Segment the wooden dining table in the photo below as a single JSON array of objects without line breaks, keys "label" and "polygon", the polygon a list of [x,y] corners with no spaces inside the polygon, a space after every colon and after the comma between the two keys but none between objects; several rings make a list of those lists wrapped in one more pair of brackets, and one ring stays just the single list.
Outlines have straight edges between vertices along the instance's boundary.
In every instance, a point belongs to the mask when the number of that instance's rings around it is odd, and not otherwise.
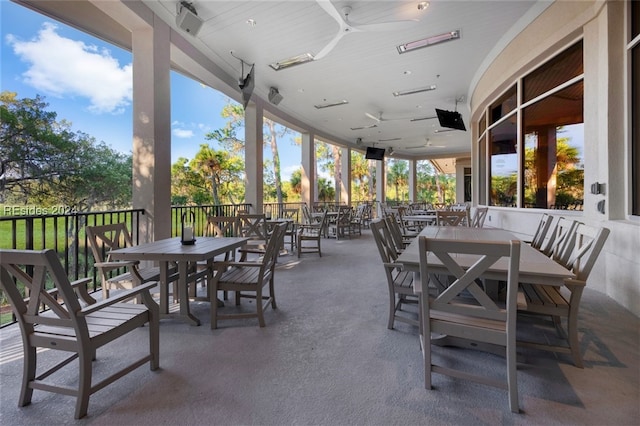
[{"label": "wooden dining table", "polygon": [[[519,282],[556,286],[563,286],[565,278],[575,278],[575,274],[534,248],[523,242],[520,247]],[[430,238],[462,240],[467,241],[507,241],[519,239],[506,230],[494,228],[474,228],[463,226],[427,226],[418,234]],[[497,300],[499,291],[499,281],[506,281],[508,269],[508,259],[502,258],[479,277],[484,280],[486,294]],[[436,345],[469,348],[504,355],[504,348],[490,344],[477,342],[467,339],[443,335],[445,336],[431,336],[431,343]],[[397,262],[403,264],[404,268],[417,274],[420,270],[419,244],[418,237],[414,239],[398,258]],[[428,254],[429,269],[435,274],[441,273],[448,275],[448,270],[435,256]],[[470,267],[478,260],[478,256],[468,255],[456,255],[456,260],[462,268]],[[428,291],[422,291],[420,279],[417,275],[413,281],[414,291],[422,300],[422,305],[427,304]]]},{"label": "wooden dining table", "polygon": [[[149,261],[158,262],[160,269],[160,311],[161,317],[177,317],[195,325],[200,325],[201,321],[190,312],[189,303],[188,284],[203,275],[210,281],[213,275],[213,265],[215,257],[243,246],[249,239],[244,237],[197,237],[195,243],[190,245],[182,244],[181,239],[177,238],[164,239],[125,248],[110,251],[111,259],[116,260],[139,261]],[[169,281],[169,262],[176,262],[178,269],[178,278],[179,314],[174,314],[169,313],[168,285]],[[197,262],[207,262],[207,267],[204,273],[196,274],[190,266]],[[211,300],[217,296],[210,293],[206,299]]]},{"label": "wooden dining table", "polygon": [[[534,248],[527,244],[521,244],[519,282],[557,286],[561,286],[566,278],[576,278],[572,272]],[[418,234],[429,238],[450,239],[472,241],[510,241],[518,238],[506,230],[494,228],[474,228],[463,226],[430,226],[425,228]],[[398,258],[397,262],[403,264],[405,269],[416,272],[420,271],[419,250],[419,243],[416,237]],[[487,271],[483,278],[494,280],[506,280],[507,272],[507,259],[501,259]],[[436,272],[447,272],[446,268],[434,257],[428,257],[430,268]],[[477,260],[477,256],[465,256],[457,258],[462,267],[470,266]]]}]

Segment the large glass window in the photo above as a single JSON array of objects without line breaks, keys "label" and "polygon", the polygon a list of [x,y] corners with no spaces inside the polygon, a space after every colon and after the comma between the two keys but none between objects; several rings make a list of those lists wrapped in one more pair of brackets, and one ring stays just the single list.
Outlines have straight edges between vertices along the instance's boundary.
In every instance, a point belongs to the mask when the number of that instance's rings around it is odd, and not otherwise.
[{"label": "large glass window", "polygon": [[[488,155],[489,192],[489,205],[512,207],[572,209],[582,209],[584,192],[583,80],[582,44],[581,40],[518,81],[523,98],[518,102],[518,84],[508,90],[488,108],[490,124],[486,139]],[[578,80],[565,88],[567,82]]]},{"label": "large glass window", "polygon": [[584,192],[583,139],[583,83],[579,82],[546,98],[524,109],[523,117],[524,141],[524,177],[523,181],[524,207],[571,209],[582,209]]},{"label": "large glass window", "polygon": [[517,134],[516,115],[512,115],[511,117],[489,130],[490,158],[490,180],[491,184],[490,205],[512,207],[517,206],[518,154],[517,153]]}]

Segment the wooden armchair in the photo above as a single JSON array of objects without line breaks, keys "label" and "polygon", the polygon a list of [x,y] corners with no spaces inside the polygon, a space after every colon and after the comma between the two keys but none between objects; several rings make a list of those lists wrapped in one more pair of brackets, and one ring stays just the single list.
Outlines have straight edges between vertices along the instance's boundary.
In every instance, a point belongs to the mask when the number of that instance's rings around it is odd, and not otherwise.
[{"label": "wooden armchair", "polygon": [[484,225],[485,220],[488,212],[488,207],[476,207],[473,215],[470,222],[470,227],[478,228],[482,228]]},{"label": "wooden armchair", "polygon": [[[103,299],[109,298],[111,289],[129,289],[146,282],[159,280],[159,267],[139,268],[139,262],[123,261],[112,261],[108,254],[105,260],[105,251],[132,246],[132,239],[125,223],[116,223],[99,226],[86,226],[85,231],[95,261],[94,266],[98,271],[101,282]],[[177,280],[177,271],[173,270],[169,273],[171,280]],[[115,270],[116,276],[112,275]]]},{"label": "wooden armchair", "polygon": [[[466,241],[435,239],[419,236],[421,302],[422,312],[421,340],[424,358],[425,388],[431,389],[431,372],[443,374],[509,390],[509,407],[512,412],[519,412],[516,366],[516,325],[518,280],[520,253],[520,241],[516,240],[506,242]],[[431,354],[431,333],[472,341],[471,347],[481,342],[501,348],[506,352],[507,380],[502,380],[453,368],[455,361],[447,364],[433,362]],[[493,301],[476,282],[477,278],[493,265],[505,258],[508,265],[506,304],[503,305]],[[455,277],[451,285],[434,297],[429,297],[428,287],[436,257],[445,266],[448,275]],[[469,268],[463,268],[458,262],[462,259],[469,259],[469,254],[477,259]],[[484,371],[482,367],[476,366],[476,371]],[[456,356],[453,350],[450,356]]]},{"label": "wooden armchair", "polygon": [[466,226],[468,222],[468,218],[469,214],[468,211],[445,211],[438,210],[436,213],[436,226]]},{"label": "wooden armchair", "polygon": [[[212,303],[211,328],[216,329],[219,320],[224,319],[252,318],[257,317],[261,328],[265,326],[263,311],[271,304],[273,310],[277,308],[274,289],[274,272],[279,249],[284,240],[286,222],[276,225],[268,242],[263,256],[257,261],[221,262],[216,265],[216,271],[213,278],[209,296],[210,300],[214,300],[218,291],[235,292],[235,304],[240,305],[241,298],[248,298],[255,299],[256,312],[221,313],[217,303]],[[265,286],[269,287],[268,295],[262,294]]]},{"label": "wooden armchair", "polygon": [[327,225],[327,211],[325,210],[317,221],[314,220],[310,223],[300,224],[298,228],[297,241],[297,253],[298,259],[304,253],[318,253],[320,257],[322,257],[321,250],[321,241]]},{"label": "wooden armchair", "polygon": [[[555,287],[524,283],[520,285],[521,291],[518,297],[518,312],[524,314],[530,314],[546,316],[551,318],[559,336],[566,341],[566,346],[530,341],[518,341],[518,345],[556,352],[571,354],[575,365],[580,368],[584,367],[579,345],[577,325],[580,300],[590,272],[610,232],[607,228],[598,228],[580,224],[576,228],[574,234],[568,242],[569,258],[561,263],[576,274],[576,279],[566,279],[564,287]],[[562,318],[566,319],[566,331],[562,325]]]},{"label": "wooden armchair", "polygon": [[290,246],[292,252],[296,244],[297,229],[299,222],[299,209],[295,208],[283,208],[282,211],[281,218],[287,220],[288,224],[285,234],[285,238],[289,237]]},{"label": "wooden armchair", "polygon": [[389,304],[388,329],[393,329],[395,320],[407,323],[412,325],[419,326],[418,311],[414,309],[415,317],[411,316],[403,309],[405,305],[413,305],[417,307],[418,301],[413,289],[413,282],[414,272],[403,271],[402,264],[396,262],[399,253],[396,248],[385,222],[381,218],[371,222],[369,226],[372,231],[382,262],[384,268],[388,286]]},{"label": "wooden armchair", "polygon": [[551,226],[553,219],[553,217],[546,213],[543,213],[537,228],[534,234],[530,243],[531,247],[535,248],[540,251],[542,250],[548,232]]},{"label": "wooden armchair", "polygon": [[241,254],[241,261],[247,260],[247,255],[251,253],[261,255],[265,254],[265,248],[269,239],[269,235],[266,220],[265,214],[246,214],[242,213],[237,215],[238,221],[238,236],[247,237],[251,239],[239,250]]},{"label": "wooden armchair", "polygon": [[[42,390],[76,397],[75,418],[84,417],[88,411],[89,396],[148,361],[152,370],[159,368],[159,315],[158,308],[149,291],[156,283],[142,284],[131,290],[120,293],[115,297],[97,302],[87,292],[86,285],[91,279],[70,282],[54,250],[31,251],[25,250],[0,250],[0,286],[8,297],[22,333],[24,360],[23,379],[18,406],[30,405],[34,389]],[[114,372],[96,384],[92,384],[92,362],[96,357],[96,349],[146,324],[149,332],[149,353]],[[78,360],[79,379],[76,388],[56,384],[45,379],[76,359]],[[71,352],[71,356],[42,372],[37,372],[37,361],[39,357],[47,357],[38,348]],[[138,296],[142,297],[143,304],[120,303]],[[25,287],[29,297],[24,300],[19,287]],[[45,289],[50,283],[54,283],[51,290]],[[40,313],[42,305],[49,309]],[[26,274],[27,270],[33,270],[32,275]]]}]

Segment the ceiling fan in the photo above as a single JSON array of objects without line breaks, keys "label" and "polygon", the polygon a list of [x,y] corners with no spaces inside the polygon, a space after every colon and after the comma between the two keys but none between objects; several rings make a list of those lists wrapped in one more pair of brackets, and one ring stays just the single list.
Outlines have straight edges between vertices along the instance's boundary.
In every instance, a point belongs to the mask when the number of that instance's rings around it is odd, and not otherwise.
[{"label": "ceiling fan", "polygon": [[350,22],[348,17],[351,12],[352,8],[348,6],[343,7],[340,12],[329,0],[316,0],[319,6],[337,22],[339,26],[338,34],[314,57],[314,61],[320,59],[327,55],[338,43],[346,34],[355,32],[378,31],[390,31],[404,29],[407,24],[418,22],[415,20],[405,20],[368,24],[358,24]]},{"label": "ceiling fan", "polygon": [[408,149],[408,150],[412,149],[429,148],[444,148],[447,146],[443,145],[433,145],[427,137],[424,144],[413,146],[404,147],[403,149]]}]

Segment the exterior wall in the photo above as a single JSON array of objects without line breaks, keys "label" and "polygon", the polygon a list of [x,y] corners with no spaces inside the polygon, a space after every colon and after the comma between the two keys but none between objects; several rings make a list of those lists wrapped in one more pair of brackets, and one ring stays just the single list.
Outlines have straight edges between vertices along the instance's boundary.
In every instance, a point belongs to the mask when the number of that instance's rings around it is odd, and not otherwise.
[{"label": "exterior wall", "polygon": [[[585,198],[583,212],[562,211],[562,216],[573,217],[589,225],[608,227],[611,233],[588,281],[588,286],[606,294],[640,317],[640,232],[640,220],[627,217],[629,180],[624,167],[626,155],[630,155],[625,137],[626,96],[624,92],[625,70],[624,55],[625,13],[626,2],[614,1],[589,1],[573,2],[557,1],[514,39],[494,61],[473,90],[471,106],[472,112],[472,137],[477,140],[477,121],[486,107],[518,78],[530,71],[573,42],[582,37],[584,45]],[[485,226],[504,228],[525,239],[531,237],[544,210],[527,209],[490,208]],[[605,183],[605,195],[588,194],[588,187],[595,182]],[[604,198],[607,209],[603,215],[596,210],[596,203]],[[476,148],[472,153],[472,163],[475,167],[481,161]],[[478,186],[478,179],[474,179],[474,196],[484,190]],[[548,210],[553,215],[561,212]]]}]

